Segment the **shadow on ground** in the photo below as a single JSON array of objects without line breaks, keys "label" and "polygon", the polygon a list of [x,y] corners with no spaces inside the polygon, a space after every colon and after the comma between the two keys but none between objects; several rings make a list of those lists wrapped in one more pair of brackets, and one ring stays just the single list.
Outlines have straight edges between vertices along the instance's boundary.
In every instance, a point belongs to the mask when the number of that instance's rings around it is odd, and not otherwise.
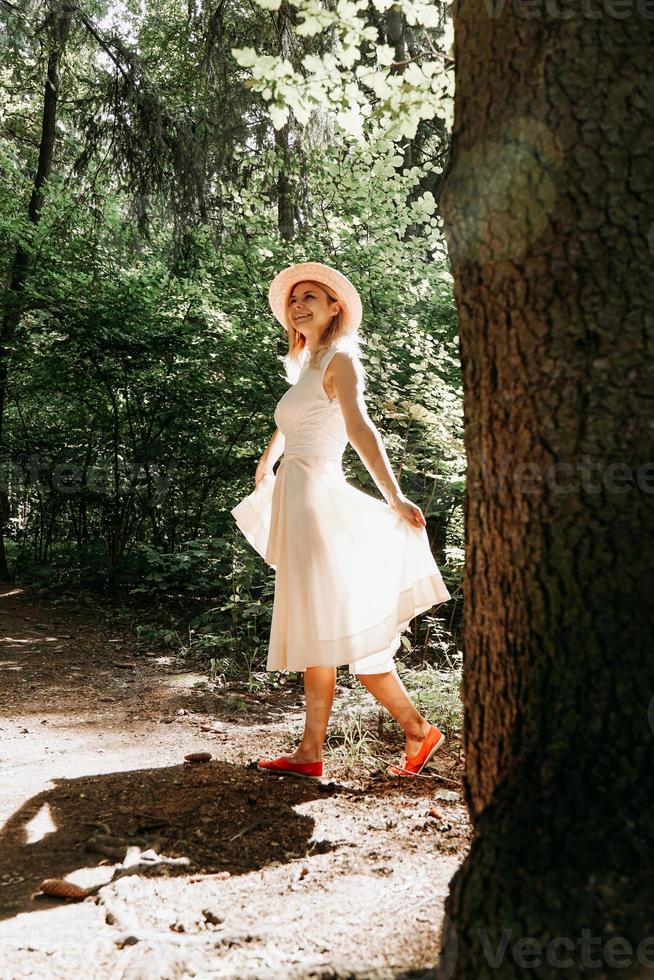
[{"label": "shadow on ground", "polygon": [[167,858],[187,858],[188,865],[159,867],[157,873],[175,874],[228,872],[241,875],[274,863],[333,848],[331,844],[321,849],[320,842],[311,841],[315,821],[294,811],[293,806],[339,790],[335,785],[273,776],[219,762],[211,762],[55,780],[51,788],[31,798],[8,820],[0,833],[0,865],[5,879],[0,894],[0,917],[5,918],[23,911],[41,909],[58,900],[32,897],[44,878],[63,878],[80,869],[123,862],[129,846],[145,851],[150,849]]}]

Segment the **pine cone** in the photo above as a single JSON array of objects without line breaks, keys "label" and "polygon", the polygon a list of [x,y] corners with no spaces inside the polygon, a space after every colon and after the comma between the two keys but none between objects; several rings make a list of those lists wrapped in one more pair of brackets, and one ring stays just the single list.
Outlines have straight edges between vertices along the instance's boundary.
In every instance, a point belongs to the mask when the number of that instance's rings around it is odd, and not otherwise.
[{"label": "pine cone", "polygon": [[193,752],[185,756],[185,760],[192,763],[198,763],[207,762],[211,760],[212,754],[208,752]]},{"label": "pine cone", "polygon": [[63,898],[72,901],[84,899],[90,894],[89,890],[71,882],[60,879],[46,879],[41,882],[40,888],[41,894],[44,895]]}]

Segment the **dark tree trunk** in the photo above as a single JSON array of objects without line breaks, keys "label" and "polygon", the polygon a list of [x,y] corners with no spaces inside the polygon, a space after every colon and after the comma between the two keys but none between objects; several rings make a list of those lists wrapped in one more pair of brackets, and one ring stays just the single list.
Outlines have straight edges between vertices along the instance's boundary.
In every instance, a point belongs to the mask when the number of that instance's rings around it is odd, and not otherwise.
[{"label": "dark tree trunk", "polygon": [[[407,28],[406,19],[400,5],[395,4],[386,11],[386,29],[389,43],[394,49],[394,55],[395,65],[392,69],[392,73],[404,74],[407,61],[406,32]],[[407,139],[403,149],[403,162],[401,170],[403,172],[413,167],[413,144],[411,139]]]},{"label": "dark tree trunk", "polygon": [[[289,174],[291,161],[289,140],[290,134],[290,123],[288,122],[280,130],[274,129],[275,144],[280,161],[280,168],[277,179],[277,189],[278,227],[280,237],[285,240],[291,240],[294,236],[295,209],[291,179]],[[277,17],[277,33],[279,54],[287,60],[292,60],[292,10],[288,0],[282,0]]]},{"label": "dark tree trunk", "polygon": [[294,236],[294,224],[295,212],[293,200],[291,183],[289,175],[290,158],[289,151],[289,127],[288,123],[280,130],[275,130],[275,144],[280,157],[281,165],[276,184],[277,194],[278,226],[280,237],[285,240],[291,240]]},{"label": "dark tree trunk", "polygon": [[440,512],[426,517],[426,529],[432,553],[437,564],[444,565],[447,559],[446,553],[448,522],[446,513]]},{"label": "dark tree trunk", "polygon": [[646,962],[654,969],[654,937],[654,821],[654,710],[648,711],[654,692],[654,482],[652,412],[654,392],[654,297],[650,230],[654,216],[652,163],[654,14],[644,4],[622,5],[620,17],[576,3],[503,5],[461,0],[455,7],[456,95],[453,153],[442,200],[460,320],[467,462],[464,663],[466,798],[477,831],[469,855],[451,882],[440,975],[467,980],[486,978],[644,976]]},{"label": "dark tree trunk", "polygon": [[[56,136],[57,105],[59,94],[59,69],[70,27],[73,7],[64,1],[53,6],[49,19],[50,49],[44,93],[40,143],[37,167],[28,208],[29,219],[34,225],[39,222],[44,199],[43,188],[51,172]],[[23,314],[23,292],[28,270],[29,259],[27,250],[20,243],[15,252],[4,294],[3,310],[0,331],[0,360],[7,356],[6,346],[12,342]],[[0,363],[0,466],[3,461],[3,428],[8,372],[6,363]],[[4,521],[0,521],[0,578],[7,579],[9,575],[6,559],[4,537]],[[0,511],[5,512],[9,508],[5,490],[0,488]]]}]

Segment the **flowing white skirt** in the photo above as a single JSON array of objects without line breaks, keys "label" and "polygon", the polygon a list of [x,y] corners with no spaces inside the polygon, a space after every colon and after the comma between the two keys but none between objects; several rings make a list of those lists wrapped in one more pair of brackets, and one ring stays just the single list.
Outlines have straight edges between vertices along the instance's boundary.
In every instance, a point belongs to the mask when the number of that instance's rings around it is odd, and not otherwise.
[{"label": "flowing white skirt", "polygon": [[267,666],[268,670],[302,671],[310,666],[337,666],[348,664],[351,673],[379,673],[393,669],[393,658],[404,630],[415,616],[451,598],[429,547],[426,530],[396,515],[385,502],[347,483],[340,460],[305,455],[284,457],[275,475],[263,477],[256,489],[230,511],[247,540],[276,572],[275,592]]}]

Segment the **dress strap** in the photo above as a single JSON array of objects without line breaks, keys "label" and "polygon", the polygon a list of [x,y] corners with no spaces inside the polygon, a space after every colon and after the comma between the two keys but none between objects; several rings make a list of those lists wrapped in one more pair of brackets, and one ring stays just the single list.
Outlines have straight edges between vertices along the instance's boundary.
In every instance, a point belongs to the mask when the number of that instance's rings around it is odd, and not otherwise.
[{"label": "dress strap", "polygon": [[326,370],[331,360],[338,349],[335,344],[332,347],[323,353],[321,365],[319,365],[318,376],[318,385],[320,397],[329,402],[330,404],[337,399],[330,399],[324,388],[324,378]]},{"label": "dress strap", "polygon": [[322,375],[335,354],[341,351],[350,354],[358,363],[359,359],[359,351],[356,342],[346,335],[338,337],[331,345],[322,356],[323,358],[320,367]]},{"label": "dress strap", "polygon": [[329,364],[336,353],[341,352],[349,353],[354,356],[358,371],[360,371],[360,361],[353,345],[349,343],[347,337],[339,337],[323,355],[322,363],[319,366],[319,386],[321,395],[331,403],[335,402],[337,398],[329,399],[325,391],[323,383],[326,370]]},{"label": "dress strap", "polygon": [[324,376],[327,367],[333,357],[341,348],[336,343],[323,354],[322,361],[320,365],[320,372],[321,384]]}]

